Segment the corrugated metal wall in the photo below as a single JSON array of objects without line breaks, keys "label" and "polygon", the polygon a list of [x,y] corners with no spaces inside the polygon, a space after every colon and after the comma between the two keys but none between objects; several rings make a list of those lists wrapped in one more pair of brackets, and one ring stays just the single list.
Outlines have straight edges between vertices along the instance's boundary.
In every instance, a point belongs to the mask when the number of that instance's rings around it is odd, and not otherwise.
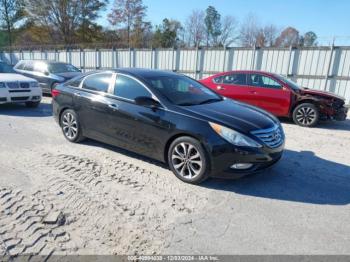
[{"label": "corrugated metal wall", "polygon": [[26,50],[9,52],[0,52],[0,59],[14,65],[20,59],[48,59],[71,63],[85,71],[122,67],[138,67],[159,69],[176,71],[198,79],[203,78],[218,72],[233,70],[262,70],[281,74],[287,76],[302,86],[312,88],[329,91],[345,97],[350,104],[350,47],[316,47],[312,48],[291,49],[285,48],[265,48],[261,49],[247,48],[205,49],[107,49],[96,50],[92,49],[80,50],[48,50],[40,51],[36,50],[30,51]]}]

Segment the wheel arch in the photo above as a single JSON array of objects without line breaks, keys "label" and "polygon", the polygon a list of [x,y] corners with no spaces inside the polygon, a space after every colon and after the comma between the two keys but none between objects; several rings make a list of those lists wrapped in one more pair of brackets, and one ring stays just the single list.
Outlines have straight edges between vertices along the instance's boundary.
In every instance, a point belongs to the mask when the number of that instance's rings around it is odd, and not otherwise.
[{"label": "wheel arch", "polygon": [[298,100],[293,106],[290,114],[292,115],[296,107],[300,105],[301,104],[306,103],[310,103],[314,105],[318,108],[319,108],[319,101],[317,99],[307,98],[303,98],[305,99]]},{"label": "wheel arch", "polygon": [[[186,132],[183,132],[175,134],[169,138],[165,145],[163,152],[163,159],[166,164],[168,164],[168,151],[172,142],[178,138],[181,137],[189,137],[193,138],[197,140],[202,144],[201,139],[191,134],[185,133]],[[204,145],[203,147],[205,148]]]}]

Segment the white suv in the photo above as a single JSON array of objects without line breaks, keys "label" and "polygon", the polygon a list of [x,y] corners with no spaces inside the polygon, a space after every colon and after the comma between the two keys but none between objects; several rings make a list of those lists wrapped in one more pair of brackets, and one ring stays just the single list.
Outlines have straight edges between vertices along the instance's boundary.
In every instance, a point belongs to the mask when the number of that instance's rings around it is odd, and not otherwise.
[{"label": "white suv", "polygon": [[0,62],[0,104],[11,103],[25,103],[27,107],[37,107],[40,103],[42,96],[42,91],[38,83],[35,79],[29,78],[15,73],[11,66],[7,65],[6,63]]}]

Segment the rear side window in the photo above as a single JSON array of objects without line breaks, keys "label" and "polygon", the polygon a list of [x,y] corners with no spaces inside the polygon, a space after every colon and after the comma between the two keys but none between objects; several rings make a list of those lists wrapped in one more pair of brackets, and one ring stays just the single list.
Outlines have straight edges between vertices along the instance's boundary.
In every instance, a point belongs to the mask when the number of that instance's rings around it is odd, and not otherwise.
[{"label": "rear side window", "polygon": [[117,77],[114,89],[114,94],[119,97],[125,98],[130,100],[134,100],[136,98],[141,96],[152,97],[152,96],[148,90],[141,84],[137,81],[129,77],[121,75],[117,75]]},{"label": "rear side window", "polygon": [[224,84],[241,85],[246,85],[247,83],[246,78],[246,74],[232,74],[228,75],[225,75],[223,78],[223,82]]},{"label": "rear side window", "polygon": [[223,83],[222,82],[222,80],[224,76],[221,76],[213,78],[213,82],[217,84]]},{"label": "rear side window", "polygon": [[112,75],[111,73],[100,73],[96,74],[90,75],[86,77],[83,83],[82,88],[95,91],[102,92],[107,92],[109,87],[110,82]]},{"label": "rear side window", "polygon": [[258,74],[252,74],[250,75],[249,76],[249,84],[252,86],[267,88],[271,88],[278,89],[282,88],[282,85],[275,80],[267,76],[262,75]]},{"label": "rear side window", "polygon": [[75,78],[65,83],[66,86],[76,87],[77,88],[79,87],[81,82],[84,77],[84,76],[76,78]]},{"label": "rear side window", "polygon": [[34,69],[33,62],[25,62],[24,66],[24,70],[29,71],[33,71]]},{"label": "rear side window", "polygon": [[16,69],[23,70],[24,68],[24,62],[19,62],[19,64],[15,66]]}]

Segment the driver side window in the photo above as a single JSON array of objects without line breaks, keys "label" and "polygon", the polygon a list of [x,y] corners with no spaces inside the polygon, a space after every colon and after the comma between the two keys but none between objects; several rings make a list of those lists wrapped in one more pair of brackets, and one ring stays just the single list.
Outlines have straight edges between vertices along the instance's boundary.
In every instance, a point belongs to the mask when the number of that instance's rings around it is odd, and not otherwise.
[{"label": "driver side window", "polygon": [[114,88],[114,95],[123,98],[130,100],[135,100],[135,98],[142,96],[149,97],[151,98],[152,96],[148,90],[141,84],[137,81],[129,77],[122,75],[117,75],[116,82]]},{"label": "driver side window", "polygon": [[282,88],[282,85],[275,80],[270,77],[258,74],[250,74],[248,78],[248,81],[249,85],[257,87],[267,88],[280,89]]}]

